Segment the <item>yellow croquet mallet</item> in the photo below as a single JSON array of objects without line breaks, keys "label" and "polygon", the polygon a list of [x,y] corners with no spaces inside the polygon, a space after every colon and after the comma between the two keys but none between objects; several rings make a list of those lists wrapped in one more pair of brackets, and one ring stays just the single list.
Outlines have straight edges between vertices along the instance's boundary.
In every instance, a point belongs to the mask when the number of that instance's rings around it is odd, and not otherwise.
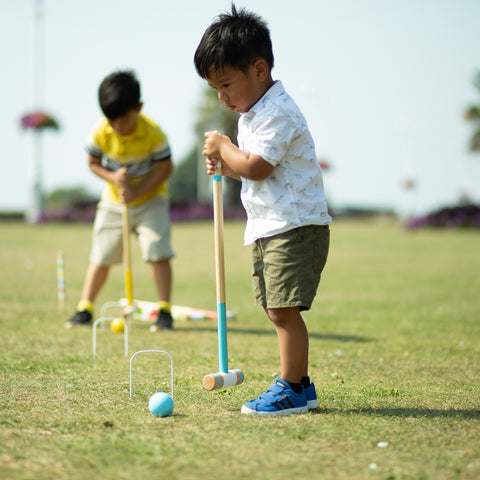
[{"label": "yellow croquet mallet", "polygon": [[133,288],[132,283],[131,260],[130,237],[130,231],[129,208],[125,202],[123,212],[123,254],[124,272],[125,290],[125,294],[127,301],[127,306],[125,307],[124,314],[125,320],[129,320],[135,310],[135,306],[133,304]]}]

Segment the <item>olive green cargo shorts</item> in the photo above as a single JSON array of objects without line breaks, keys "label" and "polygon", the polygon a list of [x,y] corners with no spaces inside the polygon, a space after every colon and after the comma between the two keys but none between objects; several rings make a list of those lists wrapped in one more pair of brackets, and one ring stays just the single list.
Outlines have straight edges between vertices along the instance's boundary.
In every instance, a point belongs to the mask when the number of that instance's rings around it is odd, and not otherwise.
[{"label": "olive green cargo shorts", "polygon": [[301,227],[270,237],[258,239],[252,246],[253,272],[252,276],[254,296],[257,304],[267,308],[283,308],[298,307],[302,310],[309,310],[315,297],[323,269],[326,263],[329,247],[330,230],[328,225],[310,225]]}]

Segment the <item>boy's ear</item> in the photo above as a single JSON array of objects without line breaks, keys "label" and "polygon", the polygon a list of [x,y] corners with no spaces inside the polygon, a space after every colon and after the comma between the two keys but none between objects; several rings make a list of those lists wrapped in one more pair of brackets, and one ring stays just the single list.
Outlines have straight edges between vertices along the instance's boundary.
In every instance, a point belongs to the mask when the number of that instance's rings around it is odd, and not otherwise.
[{"label": "boy's ear", "polygon": [[270,74],[270,70],[268,65],[264,58],[258,58],[258,59],[254,61],[253,65],[255,73],[258,79],[263,82],[269,75]]},{"label": "boy's ear", "polygon": [[138,107],[138,112],[140,112],[143,107],[143,102],[139,102]]}]

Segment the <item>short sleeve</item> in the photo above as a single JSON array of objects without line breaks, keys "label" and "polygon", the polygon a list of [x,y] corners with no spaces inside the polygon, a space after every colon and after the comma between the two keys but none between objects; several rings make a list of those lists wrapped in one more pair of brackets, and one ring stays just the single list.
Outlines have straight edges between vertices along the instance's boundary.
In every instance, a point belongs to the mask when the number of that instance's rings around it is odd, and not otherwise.
[{"label": "short sleeve", "polygon": [[104,120],[102,119],[93,126],[88,135],[85,150],[94,157],[101,158],[103,155],[104,150],[102,146],[103,145],[104,133]]},{"label": "short sleeve", "polygon": [[274,166],[278,165],[288,149],[290,143],[296,132],[296,128],[290,119],[284,116],[266,116],[254,127],[254,135],[251,135],[248,145],[248,151],[260,156],[266,161]]},{"label": "short sleeve", "polygon": [[167,137],[160,127],[156,126],[156,127],[152,133],[152,144],[151,157],[153,161],[161,161],[169,159],[171,156],[171,152]]}]

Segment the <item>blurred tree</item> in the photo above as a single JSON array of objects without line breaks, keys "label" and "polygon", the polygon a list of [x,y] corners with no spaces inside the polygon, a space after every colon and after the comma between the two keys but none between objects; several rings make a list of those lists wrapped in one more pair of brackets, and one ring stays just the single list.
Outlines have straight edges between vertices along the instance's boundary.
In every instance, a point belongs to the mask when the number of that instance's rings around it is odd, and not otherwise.
[{"label": "blurred tree", "polygon": [[[464,114],[464,118],[474,124],[474,132],[472,137],[469,143],[469,147],[471,151],[480,151],[480,102],[479,104],[470,106],[465,110]],[[478,89],[480,94],[480,71],[478,71],[475,77],[473,82],[474,86]]]},{"label": "blurred tree", "polygon": [[195,145],[186,156],[182,159],[180,163],[176,164],[174,170],[172,177],[168,180],[170,198],[172,204],[190,204],[196,201],[197,197],[197,163],[198,149]]},{"label": "blurred tree", "polygon": [[195,126],[195,133],[200,137],[203,146],[204,132],[208,130],[221,130],[221,133],[228,136],[236,145],[237,126],[238,114],[227,109],[224,106],[219,100],[216,91],[207,85],[204,89],[201,103],[198,109],[198,117]]},{"label": "blurred tree", "polygon": [[[205,86],[198,111],[197,120],[195,124],[195,133],[198,140],[197,167],[199,173],[198,177],[197,198],[201,201],[211,201],[208,186],[208,179],[205,171],[204,158],[201,154],[204,138],[204,131],[218,130],[222,134],[228,136],[235,145],[237,145],[237,128],[238,114],[227,109],[219,100],[216,91],[209,86]],[[241,183],[228,177],[224,177],[226,205],[235,206],[240,205],[240,195]]]},{"label": "blurred tree", "polygon": [[[196,140],[195,144],[185,157],[176,165],[172,176],[169,180],[169,190],[172,203],[188,204],[197,201],[201,203],[212,203],[212,194],[210,188],[210,180],[206,173],[204,156],[201,154],[204,142],[204,131],[217,130],[221,133],[228,136],[235,145],[237,145],[237,126],[238,114],[225,108],[218,99],[216,91],[206,85],[203,91],[197,113],[197,117],[194,127]],[[241,183],[226,176],[224,182],[224,194],[225,204],[229,206],[241,206],[240,195]]]}]

